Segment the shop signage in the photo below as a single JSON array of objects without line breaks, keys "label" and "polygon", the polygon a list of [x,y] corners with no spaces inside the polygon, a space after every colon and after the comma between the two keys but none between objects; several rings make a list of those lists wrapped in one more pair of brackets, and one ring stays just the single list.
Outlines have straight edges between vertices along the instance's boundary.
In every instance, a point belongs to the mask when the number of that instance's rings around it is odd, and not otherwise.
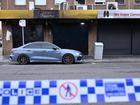
[{"label": "shop signage", "polygon": [[59,11],[57,10],[34,10],[34,18],[58,18],[59,16]]},{"label": "shop signage", "polygon": [[101,18],[140,18],[140,10],[99,10],[98,12],[98,16],[99,20]]}]

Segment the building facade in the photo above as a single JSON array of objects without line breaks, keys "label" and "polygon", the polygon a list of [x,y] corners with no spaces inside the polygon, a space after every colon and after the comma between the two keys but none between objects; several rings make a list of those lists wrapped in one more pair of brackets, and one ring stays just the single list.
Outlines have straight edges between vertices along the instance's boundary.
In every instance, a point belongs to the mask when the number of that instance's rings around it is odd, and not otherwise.
[{"label": "building facade", "polygon": [[[69,48],[79,50],[84,54],[94,56],[94,42],[104,42],[104,55],[140,55],[140,50],[139,46],[140,42],[140,33],[139,29],[140,23],[139,19],[140,17],[139,11],[140,7],[140,0],[1,0],[1,4],[0,18],[2,22],[3,48],[3,55],[8,55],[11,49],[21,46],[23,42],[22,37],[22,28],[19,24],[20,19],[26,20],[26,27],[24,27],[24,35],[25,39],[24,42],[26,43],[34,41],[48,41],[54,43],[59,46],[63,48]],[[134,14],[134,17],[128,16],[128,14]]]}]

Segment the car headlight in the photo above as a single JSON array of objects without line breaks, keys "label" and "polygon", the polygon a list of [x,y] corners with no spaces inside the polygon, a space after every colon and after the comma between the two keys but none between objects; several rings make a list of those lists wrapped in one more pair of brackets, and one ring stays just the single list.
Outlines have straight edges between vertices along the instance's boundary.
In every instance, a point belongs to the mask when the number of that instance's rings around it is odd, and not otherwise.
[{"label": "car headlight", "polygon": [[77,52],[76,55],[77,56],[81,55],[81,53],[79,52]]}]

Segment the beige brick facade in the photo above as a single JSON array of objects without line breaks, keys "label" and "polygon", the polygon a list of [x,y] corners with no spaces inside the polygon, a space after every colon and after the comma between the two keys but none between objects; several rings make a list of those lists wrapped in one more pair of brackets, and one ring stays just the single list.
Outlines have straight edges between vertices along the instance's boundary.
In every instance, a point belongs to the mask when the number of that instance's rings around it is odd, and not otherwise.
[{"label": "beige brick facade", "polygon": [[[18,9],[29,9],[29,2],[35,2],[35,0],[26,0],[26,5],[18,6],[20,5],[15,5],[15,0],[1,0],[2,4],[2,9],[11,9],[9,10]],[[136,4],[135,1],[136,0],[124,0],[124,4],[119,5],[119,7],[117,8],[122,9],[140,9],[140,4]],[[35,5],[35,8],[38,8],[46,10],[57,9],[59,9],[58,6],[55,5],[55,0],[46,0],[46,5],[39,5],[41,6]],[[106,9],[106,3],[103,5],[97,5],[95,4],[95,0],[85,0],[85,4],[93,4],[95,9]],[[76,3],[75,1],[77,0],[66,0],[68,4],[68,5],[72,5]],[[114,2],[117,0],[106,0],[106,2]]]}]

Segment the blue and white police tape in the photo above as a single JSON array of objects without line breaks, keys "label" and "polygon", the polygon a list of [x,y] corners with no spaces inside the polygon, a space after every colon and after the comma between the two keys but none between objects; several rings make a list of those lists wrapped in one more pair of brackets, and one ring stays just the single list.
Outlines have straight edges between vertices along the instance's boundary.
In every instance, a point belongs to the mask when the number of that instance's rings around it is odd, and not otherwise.
[{"label": "blue and white police tape", "polygon": [[0,104],[3,105],[13,105],[42,104],[59,104],[80,103],[92,103],[121,102],[133,102],[140,101],[140,78],[135,78],[133,79],[104,79],[98,80],[94,79],[82,80],[42,80],[16,81],[0,81]]}]

